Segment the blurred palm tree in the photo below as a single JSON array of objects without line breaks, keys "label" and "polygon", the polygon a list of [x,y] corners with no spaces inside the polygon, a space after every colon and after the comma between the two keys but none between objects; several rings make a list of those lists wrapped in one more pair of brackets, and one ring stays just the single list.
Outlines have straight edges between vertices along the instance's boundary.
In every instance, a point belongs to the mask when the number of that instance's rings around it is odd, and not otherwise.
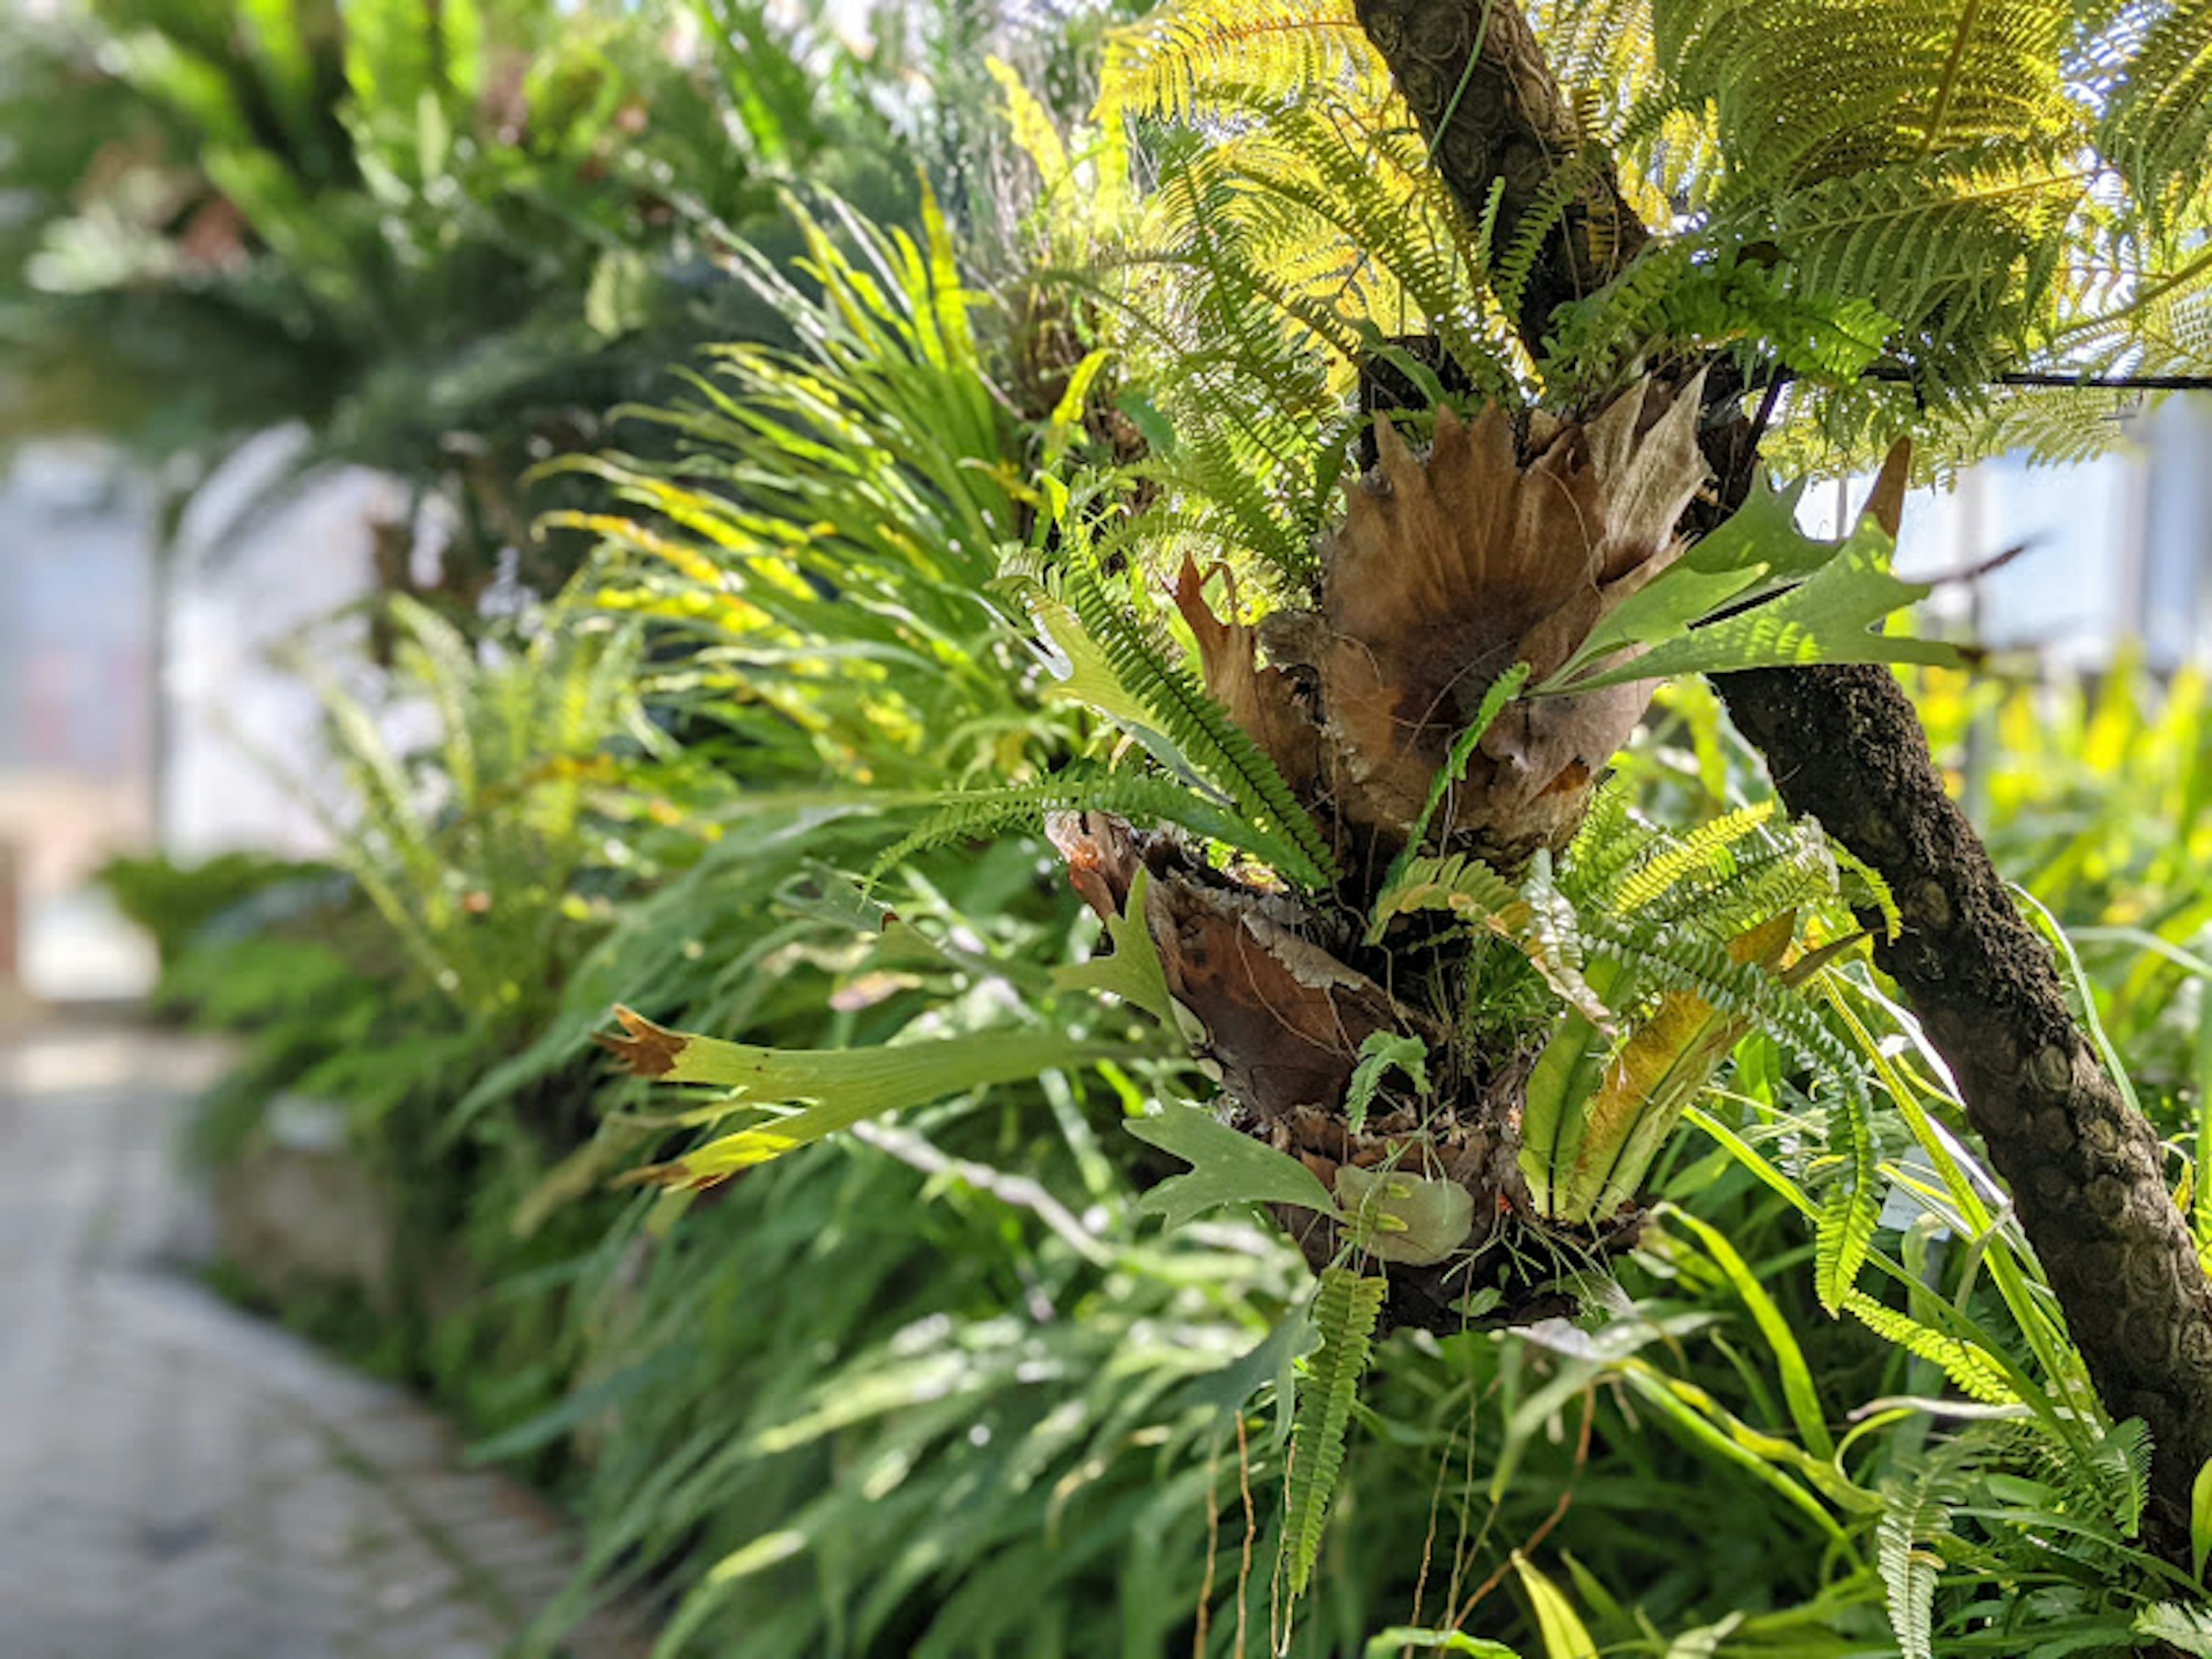
[{"label": "blurred palm tree", "polygon": [[185,495],[247,437],[278,425],[306,430],[279,488],[334,463],[365,464],[402,480],[414,510],[379,538],[380,578],[401,588],[422,526],[435,523],[444,547],[438,596],[466,611],[508,556],[528,582],[557,578],[567,550],[525,533],[543,505],[517,482],[534,463],[593,441],[605,410],[649,390],[701,342],[760,337],[775,322],[717,263],[730,241],[777,242],[781,186],[805,175],[892,214],[913,194],[913,125],[897,99],[914,46],[898,30],[857,44],[823,25],[819,9],[744,0],[92,0],[15,15],[0,99],[0,451],[41,434],[94,433],[171,468]]}]

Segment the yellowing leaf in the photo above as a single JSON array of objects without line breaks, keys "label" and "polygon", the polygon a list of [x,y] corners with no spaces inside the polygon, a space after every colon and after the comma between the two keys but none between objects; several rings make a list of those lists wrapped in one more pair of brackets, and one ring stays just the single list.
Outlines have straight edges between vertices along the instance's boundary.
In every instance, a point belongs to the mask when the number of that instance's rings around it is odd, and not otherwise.
[{"label": "yellowing leaf", "polygon": [[1516,1550],[1511,1560],[1529,1601],[1547,1659],[1598,1659],[1596,1644],[1563,1591]]}]

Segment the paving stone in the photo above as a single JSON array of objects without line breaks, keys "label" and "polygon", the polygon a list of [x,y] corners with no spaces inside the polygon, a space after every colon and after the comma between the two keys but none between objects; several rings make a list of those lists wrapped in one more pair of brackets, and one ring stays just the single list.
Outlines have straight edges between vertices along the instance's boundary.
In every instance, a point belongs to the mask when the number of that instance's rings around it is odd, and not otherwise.
[{"label": "paving stone", "polygon": [[[0,1043],[0,1659],[495,1659],[566,1583],[577,1554],[573,1533],[556,1510],[492,1471],[461,1468],[457,1437],[434,1414],[391,1386],[348,1371],[282,1331],[244,1316],[181,1274],[214,1237],[204,1199],[172,1158],[189,1091],[216,1075],[212,1052],[131,1032],[61,1028]],[[574,1659],[632,1659],[649,1646],[642,1621],[623,1611],[591,1620],[563,1644]]]}]

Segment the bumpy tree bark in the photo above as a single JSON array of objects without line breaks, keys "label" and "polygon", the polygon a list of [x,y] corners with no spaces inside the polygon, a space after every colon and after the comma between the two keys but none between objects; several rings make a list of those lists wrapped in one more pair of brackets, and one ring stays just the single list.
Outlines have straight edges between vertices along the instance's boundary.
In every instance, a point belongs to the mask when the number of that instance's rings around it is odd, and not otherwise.
[{"label": "bumpy tree bark", "polygon": [[1610,159],[1587,146],[1527,20],[1516,4],[1481,0],[1358,0],[1357,13],[1434,147],[1441,175],[1472,221],[1480,221],[1494,188],[1499,194],[1492,245],[1511,247],[1524,219],[1567,180],[1571,192],[1550,233],[1522,295],[1518,322],[1524,338],[1540,340],[1556,307],[1601,288],[1650,239],[1646,228],[1622,199]]},{"label": "bumpy tree bark", "polygon": [[[2180,1213],[2165,1189],[2157,1144],[2148,1121],[2127,1109],[2067,1008],[2049,946],[2021,919],[1971,825],[1945,794],[1911,703],[1885,668],[1833,667],[1727,675],[1719,687],[1740,729],[1765,754],[1781,798],[1881,872],[1898,897],[1905,927],[1877,958],[1903,988],[1956,1076],[1968,1115],[2008,1184],[2108,1410],[2143,1418],[2154,1440],[2153,1535],[2166,1548],[2186,1553],[2190,1486],[2212,1450],[2212,1293]],[[1536,346],[1556,304],[1601,287],[1647,238],[1620,198],[1611,166],[1589,158],[1526,20],[1508,0],[1358,0],[1357,12],[1432,143],[1443,178],[1465,210],[1478,213],[1501,178],[1501,244],[1555,172],[1581,181],[1572,204],[1547,235],[1518,319],[1523,337]],[[1722,479],[1723,512],[1747,483],[1752,437],[1728,387],[1708,382],[1704,448]]]}]

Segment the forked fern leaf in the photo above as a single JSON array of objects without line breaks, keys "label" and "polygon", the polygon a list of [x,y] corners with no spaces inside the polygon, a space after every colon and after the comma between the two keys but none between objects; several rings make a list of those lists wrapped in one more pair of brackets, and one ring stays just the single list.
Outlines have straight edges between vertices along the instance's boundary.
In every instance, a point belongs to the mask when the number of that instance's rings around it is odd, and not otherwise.
[{"label": "forked fern leaf", "polygon": [[875,1116],[986,1085],[1030,1079],[1044,1071],[1131,1057],[1125,1046],[1080,1041],[1051,1030],[1008,1030],[890,1047],[843,1050],[781,1049],[736,1043],[664,1028],[620,1006],[614,1011],[623,1031],[599,1040],[636,1075],[661,1082],[716,1085],[729,1091],[710,1106],[677,1116],[675,1123],[712,1123],[740,1111],[763,1109],[778,1115],[696,1148],[673,1161],[635,1169],[625,1182],[678,1189],[702,1188]]},{"label": "forked fern leaf", "polygon": [[[1768,600],[1668,636],[1632,660],[1577,673],[1574,666],[1547,681],[1542,690],[1577,693],[1638,679],[1692,672],[1723,672],[1748,668],[1830,664],[1916,662],[1956,667],[1962,662],[1956,647],[1940,642],[1887,635],[1879,630],[1884,618],[1926,598],[1932,585],[1905,581],[1890,572],[1891,538],[1877,526],[1863,521],[1850,538],[1805,580]],[[1657,592],[1672,571],[1652,582],[1645,592]]]},{"label": "forked fern leaf", "polygon": [[1297,1412],[1287,1469],[1283,1548],[1287,1557],[1292,1594],[1303,1594],[1317,1558],[1328,1510],[1340,1475],[1350,1420],[1360,1380],[1371,1359],[1373,1334],[1389,1289],[1386,1278],[1363,1276],[1346,1267],[1332,1266],[1322,1271],[1311,1322],[1322,1342],[1298,1382]]}]

